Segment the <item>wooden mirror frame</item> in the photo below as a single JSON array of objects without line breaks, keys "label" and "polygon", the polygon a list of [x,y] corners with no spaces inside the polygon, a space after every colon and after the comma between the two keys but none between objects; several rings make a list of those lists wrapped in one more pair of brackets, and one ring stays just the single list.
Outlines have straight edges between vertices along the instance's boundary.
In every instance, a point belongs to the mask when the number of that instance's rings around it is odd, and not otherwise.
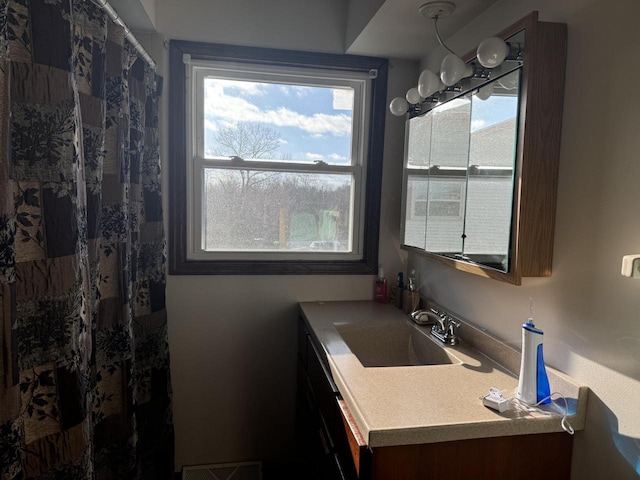
[{"label": "wooden mirror frame", "polygon": [[[495,36],[506,39],[522,31],[525,35],[524,64],[522,68],[513,196],[510,253],[508,271],[504,272],[484,265],[451,258],[406,245],[402,248],[462,271],[514,284],[520,286],[522,277],[546,277],[551,275],[555,224],[555,217],[565,71],[567,35],[567,24],[538,22],[538,12],[534,11]],[[466,63],[475,58],[476,52],[472,50],[463,59]]]}]

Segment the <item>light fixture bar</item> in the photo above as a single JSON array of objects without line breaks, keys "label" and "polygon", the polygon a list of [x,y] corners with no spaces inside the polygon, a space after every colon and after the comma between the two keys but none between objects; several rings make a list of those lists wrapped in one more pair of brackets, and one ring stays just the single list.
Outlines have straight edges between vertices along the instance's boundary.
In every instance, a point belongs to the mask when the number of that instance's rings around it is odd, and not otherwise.
[{"label": "light fixture bar", "polygon": [[[418,79],[417,87],[410,88],[404,97],[396,97],[390,102],[389,109],[393,115],[402,116],[408,113],[416,115],[428,110],[435,104],[439,104],[473,90],[480,100],[487,100],[493,91],[482,87],[491,79],[498,79],[522,65],[523,49],[522,45],[517,43],[508,43],[500,37],[490,37],[482,41],[476,49],[476,56],[474,60],[466,62],[445,44],[438,29],[438,18],[450,16],[456,10],[456,5],[450,1],[435,0],[422,4],[418,9],[422,15],[434,21],[434,31],[440,46],[449,52],[442,60],[439,74],[427,69],[422,71]],[[506,61],[512,65],[505,66]]]}]

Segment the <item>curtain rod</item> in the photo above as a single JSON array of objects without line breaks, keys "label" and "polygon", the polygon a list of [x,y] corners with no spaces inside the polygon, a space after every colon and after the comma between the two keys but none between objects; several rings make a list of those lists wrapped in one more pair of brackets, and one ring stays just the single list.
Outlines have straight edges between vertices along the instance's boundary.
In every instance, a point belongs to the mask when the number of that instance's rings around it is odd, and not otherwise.
[{"label": "curtain rod", "polygon": [[108,0],[92,0],[93,3],[104,9],[113,22],[122,27],[123,27],[125,33],[125,37],[142,57],[152,68],[156,69],[156,64],[140,43],[136,38],[124,21],[107,1]]}]

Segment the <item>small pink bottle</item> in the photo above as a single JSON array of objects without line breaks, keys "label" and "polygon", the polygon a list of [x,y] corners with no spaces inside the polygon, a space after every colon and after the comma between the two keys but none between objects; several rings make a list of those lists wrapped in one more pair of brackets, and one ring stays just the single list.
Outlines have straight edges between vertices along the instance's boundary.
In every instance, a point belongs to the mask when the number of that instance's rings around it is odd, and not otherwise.
[{"label": "small pink bottle", "polygon": [[376,302],[381,303],[388,303],[388,293],[387,280],[384,276],[384,271],[382,267],[378,271],[378,276],[375,281],[374,287],[374,298]]}]

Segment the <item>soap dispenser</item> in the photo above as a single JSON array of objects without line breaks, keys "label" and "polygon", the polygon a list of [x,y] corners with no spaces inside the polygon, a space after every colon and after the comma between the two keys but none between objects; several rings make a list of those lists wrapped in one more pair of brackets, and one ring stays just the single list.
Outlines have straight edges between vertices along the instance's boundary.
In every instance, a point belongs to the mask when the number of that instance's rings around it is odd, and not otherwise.
[{"label": "soap dispenser", "polygon": [[381,303],[387,303],[388,299],[388,291],[387,280],[384,276],[384,271],[381,266],[378,271],[378,275],[375,281],[374,288],[374,298],[376,302]]}]

